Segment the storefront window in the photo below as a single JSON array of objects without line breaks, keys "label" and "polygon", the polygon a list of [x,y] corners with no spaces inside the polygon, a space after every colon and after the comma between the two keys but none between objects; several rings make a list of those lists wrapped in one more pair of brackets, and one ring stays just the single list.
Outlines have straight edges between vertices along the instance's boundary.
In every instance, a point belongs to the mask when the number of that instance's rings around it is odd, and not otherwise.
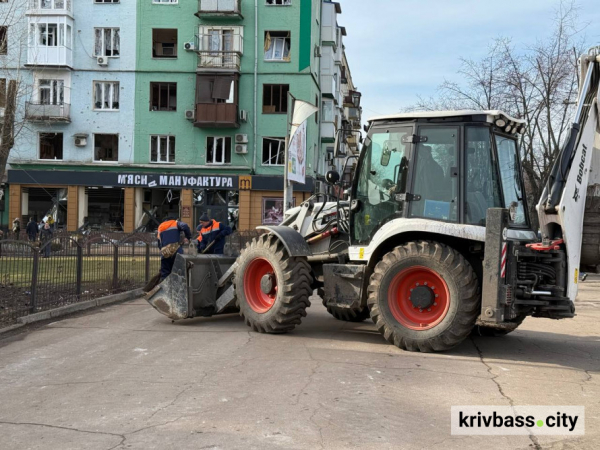
[{"label": "storefront window", "polygon": [[238,228],[239,208],[239,191],[217,190],[212,190],[204,189],[194,191],[195,211],[195,223],[198,224],[199,218],[203,213],[207,213],[210,218],[222,223],[229,225],[234,231]]}]

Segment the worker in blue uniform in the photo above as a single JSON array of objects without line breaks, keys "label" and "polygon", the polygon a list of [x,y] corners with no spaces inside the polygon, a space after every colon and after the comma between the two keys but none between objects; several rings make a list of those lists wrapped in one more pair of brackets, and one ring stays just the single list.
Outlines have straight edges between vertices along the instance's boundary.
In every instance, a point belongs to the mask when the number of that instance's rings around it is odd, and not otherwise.
[{"label": "worker in blue uniform", "polygon": [[169,218],[161,223],[158,229],[158,244],[161,251],[161,266],[160,279],[163,280],[171,273],[177,254],[182,254],[183,250],[180,244],[182,231],[185,236],[184,243],[188,243],[191,238],[191,232],[189,226],[185,223],[180,221],[176,218]]},{"label": "worker in blue uniform", "polygon": [[225,237],[232,233],[232,229],[228,226],[214,220],[211,220],[205,212],[200,219],[200,225],[196,228],[199,233],[197,246],[198,248],[198,253],[215,254],[223,254],[225,245]]}]

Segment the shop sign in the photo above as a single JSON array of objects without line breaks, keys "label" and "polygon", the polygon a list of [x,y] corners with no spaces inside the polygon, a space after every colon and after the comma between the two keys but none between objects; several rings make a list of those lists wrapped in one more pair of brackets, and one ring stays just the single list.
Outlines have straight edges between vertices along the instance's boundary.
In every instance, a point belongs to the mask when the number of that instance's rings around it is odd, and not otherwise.
[{"label": "shop sign", "polygon": [[191,218],[191,207],[187,206],[183,206],[182,208],[182,212],[181,216],[183,219],[187,219]]},{"label": "shop sign", "polygon": [[118,174],[117,186],[130,186],[168,188],[174,188],[178,187],[185,188],[219,188],[224,189],[238,187],[234,182],[234,177],[237,181],[237,177],[227,176],[197,176],[175,175],[130,174]]}]

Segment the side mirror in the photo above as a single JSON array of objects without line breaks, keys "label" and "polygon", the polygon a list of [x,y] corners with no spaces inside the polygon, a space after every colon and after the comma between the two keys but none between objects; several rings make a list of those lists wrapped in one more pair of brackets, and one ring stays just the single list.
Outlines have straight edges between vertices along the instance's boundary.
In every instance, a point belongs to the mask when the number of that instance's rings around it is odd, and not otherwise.
[{"label": "side mirror", "polygon": [[336,184],[340,179],[340,175],[337,171],[331,170],[326,173],[325,177],[327,184],[332,185]]}]

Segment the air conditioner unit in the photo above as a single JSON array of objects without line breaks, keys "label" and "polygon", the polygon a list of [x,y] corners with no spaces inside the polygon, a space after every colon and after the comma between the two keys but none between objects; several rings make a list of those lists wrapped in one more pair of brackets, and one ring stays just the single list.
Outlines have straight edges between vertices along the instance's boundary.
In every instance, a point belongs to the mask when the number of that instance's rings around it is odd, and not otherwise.
[{"label": "air conditioner unit", "polygon": [[235,140],[236,144],[247,144],[248,142],[248,135],[246,134],[236,134],[235,136]]},{"label": "air conditioner unit", "polygon": [[78,147],[85,147],[87,144],[87,138],[85,137],[75,137],[74,144]]},{"label": "air conditioner unit", "polygon": [[156,55],[159,56],[176,56],[175,48],[175,44],[173,43],[158,43],[156,49]]},{"label": "air conditioner unit", "polygon": [[104,56],[98,56],[97,59],[97,64],[100,66],[108,66],[108,57]]},{"label": "air conditioner unit", "polygon": [[240,110],[240,121],[245,123],[246,122],[248,121],[248,111],[244,110]]},{"label": "air conditioner unit", "polygon": [[245,144],[236,144],[235,147],[235,153],[238,154],[247,154],[248,152],[248,146]]},{"label": "air conditioner unit", "polygon": [[184,49],[187,51],[194,51],[196,50],[194,42],[186,42],[184,45]]},{"label": "air conditioner unit", "polygon": [[186,110],[185,113],[185,118],[188,120],[194,120],[195,118],[195,111],[193,110]]}]

